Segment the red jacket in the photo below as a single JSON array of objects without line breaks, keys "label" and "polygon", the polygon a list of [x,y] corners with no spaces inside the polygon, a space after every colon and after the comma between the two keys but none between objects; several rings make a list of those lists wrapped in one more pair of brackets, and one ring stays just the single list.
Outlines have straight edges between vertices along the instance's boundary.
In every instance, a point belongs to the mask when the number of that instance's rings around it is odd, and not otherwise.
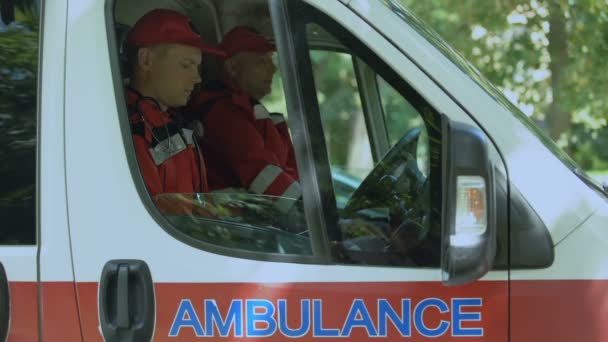
[{"label": "red jacket", "polygon": [[201,120],[204,127],[204,133],[201,140],[205,158],[210,189],[217,190],[229,188],[243,189],[255,193],[298,199],[301,195],[299,179],[293,147],[283,115],[271,115],[259,102],[227,82],[208,85],[193,99],[188,107],[187,112],[191,118]]},{"label": "red jacket", "polygon": [[198,193],[207,191],[206,183],[201,184],[201,170],[199,166],[198,151],[193,144],[192,131],[184,129],[174,115],[161,111],[159,105],[154,99],[143,96],[133,89],[128,88],[126,94],[129,111],[131,127],[137,157],[142,175],[148,190],[151,196],[166,193]]}]

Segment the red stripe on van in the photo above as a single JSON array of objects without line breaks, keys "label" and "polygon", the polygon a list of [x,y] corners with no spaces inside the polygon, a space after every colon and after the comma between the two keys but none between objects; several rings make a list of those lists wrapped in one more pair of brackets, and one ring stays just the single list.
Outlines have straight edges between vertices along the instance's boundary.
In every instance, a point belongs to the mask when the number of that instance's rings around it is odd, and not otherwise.
[{"label": "red stripe on van", "polygon": [[[378,298],[387,298],[396,309],[400,298],[410,298],[413,304],[425,298],[436,297],[448,302],[453,297],[481,297],[483,301],[481,325],[484,329],[484,338],[456,338],[460,341],[506,341],[509,327],[507,294],[508,281],[483,281],[464,286],[445,287],[435,282],[379,283],[302,283],[280,284],[237,283],[215,284],[155,283],[157,306],[157,322],[154,341],[192,341],[195,337],[193,330],[188,328],[182,330],[177,338],[169,338],[168,334],[182,299],[190,299],[203,325],[204,323],[204,299],[214,299],[224,317],[231,299],[264,299],[276,302],[280,298],[287,299],[289,304],[288,313],[290,328],[298,328],[299,299],[323,299],[323,328],[340,328],[353,300],[359,298],[364,300],[373,320],[377,322],[374,312]],[[595,342],[608,341],[608,324],[603,323],[608,316],[608,280],[536,280],[532,281],[512,281],[511,286],[511,342],[549,341],[564,342],[576,341]],[[85,340],[102,341],[99,334],[97,316],[97,283],[80,283],[77,285],[81,303]],[[449,319],[449,314],[441,314],[431,309],[425,315],[425,322],[431,327],[442,319]],[[354,328],[349,341],[368,341],[363,328]],[[403,339],[391,325],[386,340]],[[284,341],[288,339],[279,333],[273,337],[258,339],[265,341]],[[426,339],[413,331],[409,341],[422,341]],[[440,341],[450,340],[449,334],[432,340]],[[323,338],[324,341],[344,341],[344,338]],[[298,340],[305,341],[313,340],[310,334]],[[208,337],[199,340],[214,340]]]},{"label": "red stripe on van", "polygon": [[81,323],[84,339],[87,342],[91,341],[96,342],[102,342],[103,340],[100,332],[97,300],[98,283],[88,282],[79,282],[76,287],[78,292],[79,306],[81,317]]},{"label": "red stripe on van", "polygon": [[75,282],[43,282],[41,287],[42,295],[42,332],[44,341],[82,341],[82,336],[80,328],[80,322],[76,300]]},{"label": "red stripe on van", "polygon": [[9,282],[11,319],[9,331],[8,341],[12,342],[39,341],[38,333],[37,284],[36,282]]},{"label": "red stripe on van", "polygon": [[[154,341],[191,341],[197,339],[192,329],[183,329],[177,337],[169,337],[169,332],[182,299],[190,299],[204,325],[204,299],[212,299],[216,301],[221,313],[225,317],[230,301],[234,299],[263,299],[275,302],[279,299],[286,299],[288,303],[288,323],[291,328],[297,328],[299,323],[300,299],[322,299],[323,328],[342,328],[353,301],[358,298],[363,299],[373,321],[377,323],[377,299],[387,299],[396,310],[400,311],[402,298],[409,298],[412,302],[412,310],[421,300],[431,297],[437,297],[449,304],[453,297],[470,298],[479,297],[483,298],[483,306],[479,308],[468,308],[463,311],[482,311],[482,322],[464,322],[463,327],[482,327],[488,341],[506,341],[507,331],[507,281],[485,281],[459,287],[447,287],[435,282],[381,283],[289,283],[285,284],[231,283],[194,284],[190,283],[155,283],[157,306],[157,317]],[[81,303],[82,322],[86,341],[100,341],[97,318],[97,283],[79,283],[77,287]],[[450,320],[450,313],[440,314],[434,307],[425,311],[425,322],[429,328],[436,328],[442,320]],[[369,341],[365,330],[361,328],[354,328],[348,341]],[[389,323],[387,340],[403,338],[393,326]],[[275,335],[261,340],[266,341],[284,341],[288,339],[277,331]],[[412,328],[412,336],[407,340],[414,341],[426,340]],[[302,341],[312,341],[312,328],[309,334],[297,340]],[[433,340],[446,341],[451,339],[449,332],[443,336]],[[344,341],[344,338],[321,338],[325,341]],[[484,340],[478,338],[474,339],[459,338],[460,341]],[[260,340],[259,338],[240,338],[236,340]],[[208,337],[201,340],[214,340]]]},{"label": "red stripe on van", "polygon": [[[519,280],[511,282],[511,340],[515,342],[559,341],[568,342],[572,341],[601,342],[608,341],[608,280]],[[605,264],[598,267],[608,267]]]}]

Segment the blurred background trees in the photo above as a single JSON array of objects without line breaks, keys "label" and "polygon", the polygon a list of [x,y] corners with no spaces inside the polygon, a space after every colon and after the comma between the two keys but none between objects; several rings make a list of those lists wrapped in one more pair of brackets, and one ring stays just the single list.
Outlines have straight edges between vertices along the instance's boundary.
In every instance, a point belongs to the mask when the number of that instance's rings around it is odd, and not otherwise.
[{"label": "blurred background trees", "polygon": [[0,244],[35,244],[35,209],[36,151],[38,44],[38,22],[36,6],[33,1],[13,1],[16,6],[14,14],[15,21],[7,25],[0,21],[0,170],[0,214],[3,229],[0,230]]},{"label": "blurred background trees", "polygon": [[608,0],[463,0],[459,1],[439,0],[392,0],[399,2],[412,10],[469,60],[516,105],[529,116],[579,164],[583,169],[597,173],[605,173],[608,168],[608,99],[608,4]]},{"label": "blurred background trees", "polygon": [[[584,169],[600,179],[608,180],[608,57],[608,0],[424,0],[383,0],[406,6],[436,31],[493,83]],[[327,84],[319,95],[321,106],[326,102],[344,109],[360,99],[344,101],[345,88],[340,86],[332,87],[335,76],[350,77],[351,61],[346,59],[323,61],[313,58],[313,62],[328,70],[314,74],[318,84]],[[267,102],[274,110],[283,110],[280,78]],[[344,130],[344,136],[334,136],[330,139],[347,144],[351,142],[352,131]],[[390,126],[406,133],[408,123],[392,121]],[[337,109],[344,121],[352,120],[355,113]],[[388,103],[394,102],[401,106],[397,94],[386,98]],[[409,110],[404,107],[397,110],[403,112]],[[347,79],[343,84],[351,84]]]}]

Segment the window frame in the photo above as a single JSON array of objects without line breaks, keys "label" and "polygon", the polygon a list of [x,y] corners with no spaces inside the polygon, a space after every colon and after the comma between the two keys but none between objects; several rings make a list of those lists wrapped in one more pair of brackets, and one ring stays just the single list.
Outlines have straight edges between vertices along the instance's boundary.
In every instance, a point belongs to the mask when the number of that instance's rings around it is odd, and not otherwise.
[{"label": "window frame", "polygon": [[[311,67],[305,24],[326,21],[330,25],[321,25],[333,27],[351,39],[350,44],[358,46],[367,53],[354,57],[374,60],[374,75],[379,74],[408,101],[413,97],[433,108],[418,92],[403,79],[380,57],[376,55],[344,27],[327,15],[319,11],[302,1],[268,0],[278,50],[282,51],[280,65],[286,99],[290,115],[298,168],[303,183],[303,199],[313,255],[289,255],[239,250],[201,241],[185,235],[172,225],[160,212],[147,192],[136,157],[129,122],[115,34],[114,9],[115,0],[106,0],[105,13],[107,36],[116,104],[122,138],[133,182],[148,213],[165,232],[180,242],[203,251],[226,256],[262,261],[297,263],[304,264],[343,264],[332,254],[331,241],[342,241],[340,228],[334,222],[338,221],[337,208],[325,142],[322,133],[320,117]],[[303,16],[299,11],[302,6],[310,8]],[[380,131],[377,126],[374,131],[377,136],[389,133]],[[364,105],[364,113],[367,119],[369,112]],[[310,16],[310,11],[321,16]],[[371,91],[378,92],[377,85]],[[294,31],[298,24],[301,30]],[[379,124],[386,129],[386,123]],[[441,180],[440,175],[434,174]]]}]

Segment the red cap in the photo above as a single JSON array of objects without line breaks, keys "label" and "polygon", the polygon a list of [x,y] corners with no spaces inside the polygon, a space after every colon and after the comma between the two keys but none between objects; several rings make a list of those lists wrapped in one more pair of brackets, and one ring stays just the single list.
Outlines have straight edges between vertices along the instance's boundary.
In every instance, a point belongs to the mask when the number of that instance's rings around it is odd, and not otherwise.
[{"label": "red cap", "polygon": [[272,43],[252,29],[244,26],[238,26],[227,32],[219,46],[226,53],[226,57],[229,58],[234,56],[240,53],[247,52],[259,53],[262,54],[275,51],[276,49]]},{"label": "red cap", "polygon": [[127,43],[134,46],[140,47],[144,47],[161,44],[178,44],[190,46],[200,49],[202,52],[225,57],[225,53],[219,49],[213,47],[202,40],[199,34],[194,31],[190,23],[190,19],[186,16],[174,11],[165,9],[156,9],[147,13],[139,19],[127,37]]}]

